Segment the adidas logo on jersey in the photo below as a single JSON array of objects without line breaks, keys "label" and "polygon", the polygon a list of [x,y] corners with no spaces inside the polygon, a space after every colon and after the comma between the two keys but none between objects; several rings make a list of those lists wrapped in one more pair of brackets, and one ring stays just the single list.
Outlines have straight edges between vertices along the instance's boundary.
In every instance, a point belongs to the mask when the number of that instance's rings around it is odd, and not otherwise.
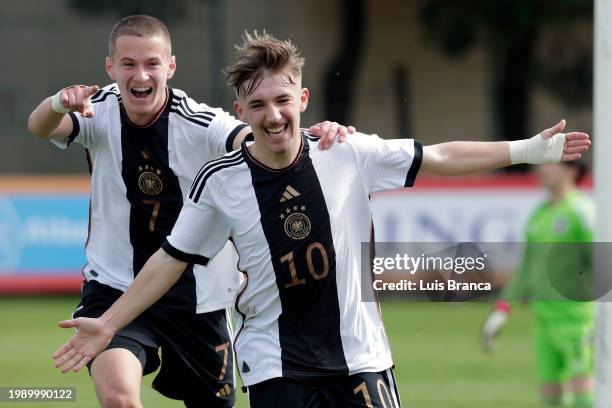
[{"label": "adidas logo on jersey", "polygon": [[285,189],[280,200],[281,203],[292,199],[296,197],[300,196],[300,193],[291,186],[289,184]]}]

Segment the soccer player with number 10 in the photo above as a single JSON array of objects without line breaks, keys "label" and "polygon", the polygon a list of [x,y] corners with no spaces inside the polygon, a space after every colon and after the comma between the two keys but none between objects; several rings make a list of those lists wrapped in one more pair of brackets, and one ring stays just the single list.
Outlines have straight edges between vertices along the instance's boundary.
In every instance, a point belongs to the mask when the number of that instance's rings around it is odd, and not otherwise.
[{"label": "soccer player with number 10", "polygon": [[371,209],[368,195],[380,190],[412,186],[417,173],[448,175],[471,173],[524,162],[538,163],[577,159],[590,145],[587,134],[576,132],[562,134],[564,121],[530,139],[514,142],[453,142],[423,147],[419,141],[408,139],[384,140],[376,136],[351,138],[323,153],[311,135],[300,130],[300,115],[308,107],[309,91],[301,84],[303,60],[292,43],[256,33],[246,34],[235,61],[227,70],[227,79],[239,98],[234,104],[238,116],[252,127],[255,142],[242,144],[241,149],[205,165],[196,177],[175,226],[160,250],[151,257],[125,294],[99,319],[80,318],[70,322],[80,330],[54,354],[57,365],[78,370],[103,348],[115,332],[140,314],[178,279],[188,263],[207,264],[231,237],[240,256],[240,267],[249,277],[235,304],[239,317],[235,345],[238,369],[248,390],[251,407],[304,407],[319,403],[329,406],[400,407],[399,397],[391,369],[393,365],[388,340],[376,302],[361,302],[362,286],[359,263],[361,243],[370,240]]}]

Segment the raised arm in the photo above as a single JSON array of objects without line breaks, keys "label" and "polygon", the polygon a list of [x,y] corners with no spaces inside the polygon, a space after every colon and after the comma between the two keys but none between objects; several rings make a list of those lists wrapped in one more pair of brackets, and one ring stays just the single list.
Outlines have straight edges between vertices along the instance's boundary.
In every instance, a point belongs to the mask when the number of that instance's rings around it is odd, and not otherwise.
[{"label": "raised arm", "polygon": [[85,86],[75,85],[61,90],[56,94],[43,100],[39,105],[30,115],[28,119],[28,128],[30,132],[42,138],[65,138],[69,136],[73,129],[72,120],[65,114],[73,111],[78,112],[84,117],[93,117],[93,108],[90,102],[90,97],[99,89],[97,85],[93,86]]},{"label": "raised arm", "polygon": [[55,366],[65,372],[70,370],[78,371],[98,354],[104,350],[116,332],[133,320],[169,290],[186,269],[187,263],[178,260],[167,254],[163,249],[159,249],[146,263],[126,292],[99,318],[79,318],[60,322],[59,326],[65,328],[78,328],[77,332],[52,355]]},{"label": "raised arm", "polygon": [[591,143],[587,134],[582,132],[561,133],[565,126],[565,120],[561,120],[558,124],[529,139],[509,142],[449,142],[424,147],[421,171],[428,174],[439,175],[459,175],[490,170],[515,164],[524,163],[537,164],[576,160],[588,149]]}]

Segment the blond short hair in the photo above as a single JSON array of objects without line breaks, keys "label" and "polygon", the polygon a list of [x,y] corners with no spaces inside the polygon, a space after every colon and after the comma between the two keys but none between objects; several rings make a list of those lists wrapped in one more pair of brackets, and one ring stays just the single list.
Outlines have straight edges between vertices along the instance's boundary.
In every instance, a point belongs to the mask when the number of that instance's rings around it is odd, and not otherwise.
[{"label": "blond short hair", "polygon": [[288,40],[282,41],[265,32],[261,34],[254,30],[253,34],[246,32],[243,36],[243,44],[235,46],[236,50],[236,61],[225,70],[227,82],[235,91],[238,96],[242,95],[247,96],[253,93],[262,81],[264,73],[268,72],[275,73],[284,73],[289,83],[294,83],[301,78],[302,68],[305,62],[293,44]]}]

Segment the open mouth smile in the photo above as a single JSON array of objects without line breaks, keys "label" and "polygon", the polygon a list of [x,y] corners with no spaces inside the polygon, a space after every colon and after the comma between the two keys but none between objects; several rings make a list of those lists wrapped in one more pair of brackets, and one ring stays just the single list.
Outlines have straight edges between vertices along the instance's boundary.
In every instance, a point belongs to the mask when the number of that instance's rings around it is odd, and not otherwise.
[{"label": "open mouth smile", "polygon": [[288,123],[286,124],[281,126],[264,128],[264,131],[269,134],[273,135],[277,135],[283,133],[288,127]]},{"label": "open mouth smile", "polygon": [[137,98],[145,98],[150,95],[153,91],[153,88],[149,86],[150,87],[133,87],[129,90],[133,96]]}]

